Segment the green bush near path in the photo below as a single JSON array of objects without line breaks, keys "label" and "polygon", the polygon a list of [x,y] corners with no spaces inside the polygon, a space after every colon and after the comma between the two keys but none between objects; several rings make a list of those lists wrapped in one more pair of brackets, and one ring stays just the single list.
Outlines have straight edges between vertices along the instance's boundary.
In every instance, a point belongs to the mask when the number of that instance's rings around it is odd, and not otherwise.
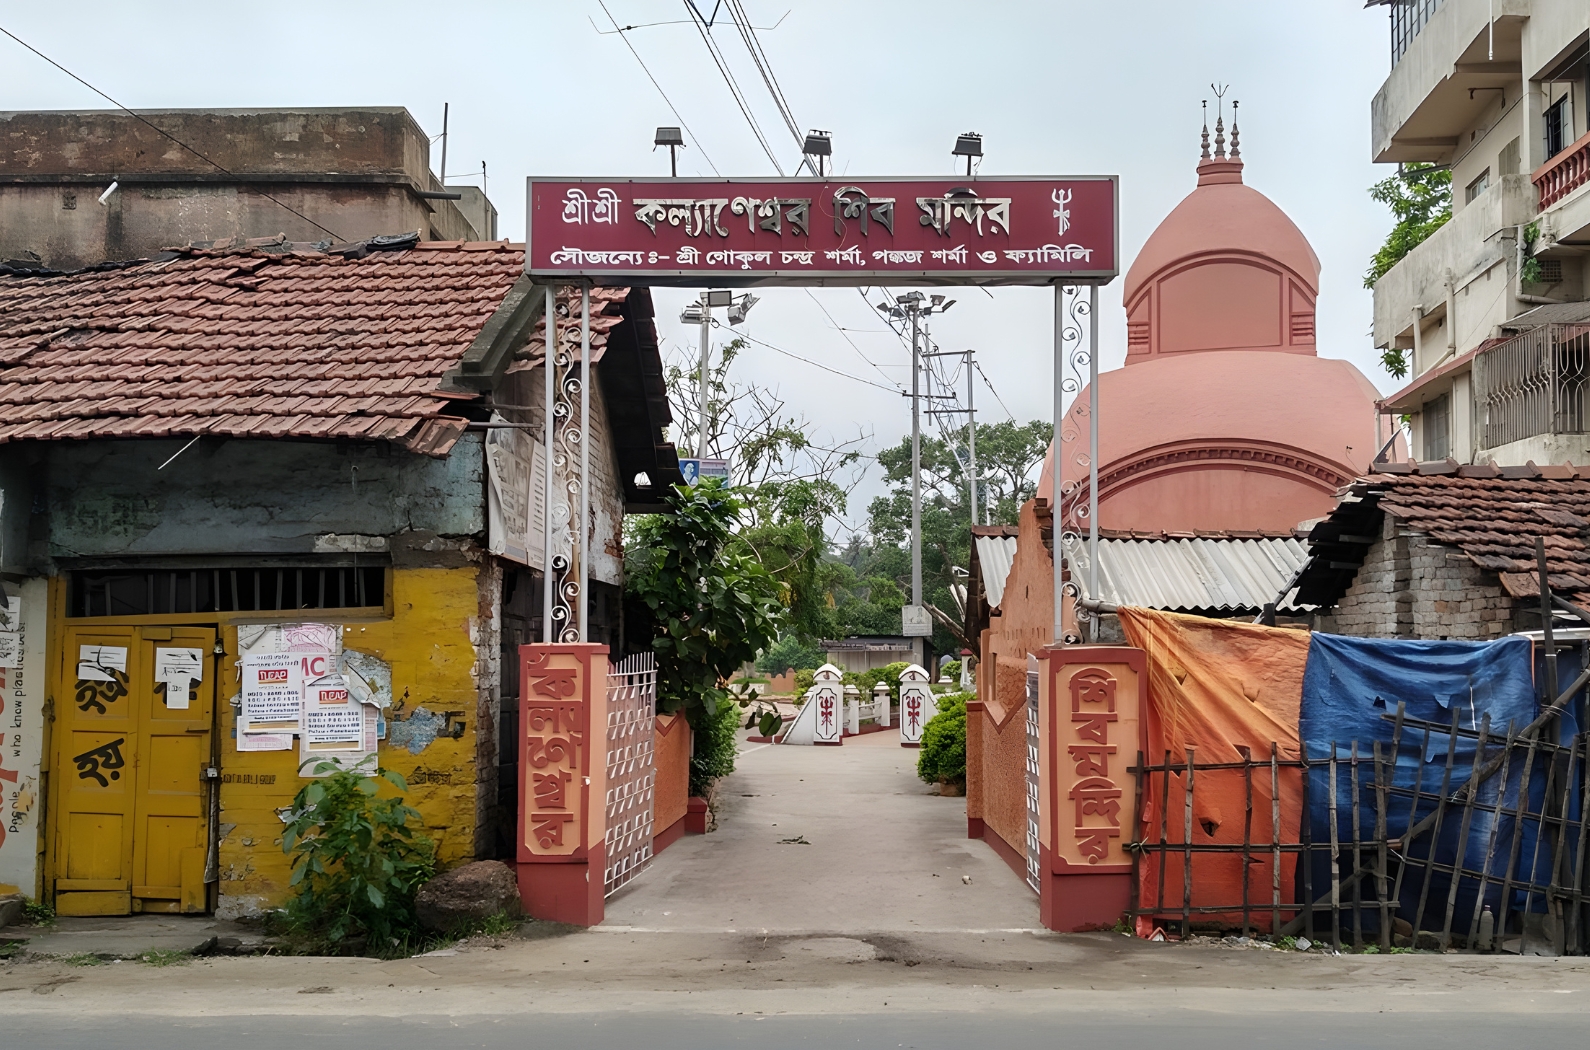
[{"label": "green bush near path", "polygon": [[968,692],[958,692],[936,698],[939,711],[924,728],[918,762],[918,775],[924,782],[964,784],[966,775],[966,705],[975,695]]}]

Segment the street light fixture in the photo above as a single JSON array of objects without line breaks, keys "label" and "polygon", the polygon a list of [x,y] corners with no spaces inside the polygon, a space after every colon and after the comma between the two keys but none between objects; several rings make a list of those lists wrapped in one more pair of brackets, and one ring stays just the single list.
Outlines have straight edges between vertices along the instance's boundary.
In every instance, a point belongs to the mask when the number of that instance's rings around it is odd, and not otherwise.
[{"label": "street light fixture", "polygon": [[808,162],[812,163],[815,157],[815,173],[820,178],[824,177],[824,158],[830,157],[832,152],[831,132],[813,129],[806,136],[803,144],[802,151]]},{"label": "street light fixture", "polygon": [[710,333],[713,309],[726,308],[730,325],[743,323],[758,298],[748,292],[736,297],[731,290],[704,290],[697,301],[686,305],[680,315],[681,323],[699,324],[698,413],[697,458],[706,458],[708,450],[708,374],[710,347]]},{"label": "street light fixture", "polygon": [[672,177],[677,177],[677,149],[685,146],[681,127],[660,126],[655,129],[654,148],[661,146],[667,146],[670,151],[671,173]]},{"label": "street light fixture", "polygon": [[967,176],[971,177],[974,157],[979,159],[983,156],[982,145],[982,137],[979,133],[970,132],[959,135],[951,155],[965,157],[967,164]]}]

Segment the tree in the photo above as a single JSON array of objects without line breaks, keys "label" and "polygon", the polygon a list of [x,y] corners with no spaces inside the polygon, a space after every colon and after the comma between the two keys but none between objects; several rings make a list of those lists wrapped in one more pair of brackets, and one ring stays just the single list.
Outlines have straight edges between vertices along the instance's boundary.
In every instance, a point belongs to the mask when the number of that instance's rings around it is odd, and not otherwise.
[{"label": "tree", "polygon": [[[1391,209],[1395,222],[1384,243],[1374,255],[1364,279],[1365,288],[1371,288],[1402,259],[1449,220],[1452,214],[1451,170],[1426,164],[1405,166],[1398,174],[1374,184],[1369,191],[1370,196]],[[1408,374],[1408,361],[1404,350],[1392,348],[1382,352],[1382,363],[1395,378],[1402,379]]]},{"label": "tree", "polygon": [[826,527],[846,513],[848,497],[863,476],[859,446],[871,437],[867,433],[829,447],[812,440],[807,420],[790,411],[773,390],[730,382],[728,371],[747,343],[737,337],[719,348],[717,364],[709,366],[707,407],[704,422],[699,404],[699,360],[692,349],[687,360],[677,358],[668,365],[667,378],[677,435],[693,447],[704,424],[709,455],[729,459],[731,474],[743,499],[743,517],[735,531],[734,548],[754,557],[782,586],[781,599],[787,611],[787,629],[800,641],[809,645],[824,636],[828,624],[825,612],[830,592],[822,565],[827,550]]},{"label": "tree", "polygon": [[693,728],[704,728],[730,697],[720,685],[779,636],[784,616],[781,585],[756,559],[735,544],[734,530],[746,508],[742,493],[710,477],[691,487],[678,486],[668,495],[669,512],[636,519],[626,549],[626,592],[646,608],[658,667],[658,705],[664,713],[683,711]]},{"label": "tree", "polygon": [[[976,646],[963,635],[950,589],[970,563],[970,506],[965,462],[966,434],[964,426],[945,437],[923,435],[921,442],[923,582],[925,602],[935,614],[934,647],[941,650]],[[1053,428],[1048,422],[978,424],[977,434],[980,518],[990,524],[1016,524],[1020,506],[1034,496],[1036,486],[1029,476],[1046,453]],[[870,548],[862,572],[889,577],[905,593],[910,587],[911,443],[908,437],[878,455],[891,488],[890,494],[875,498],[869,507]]]}]

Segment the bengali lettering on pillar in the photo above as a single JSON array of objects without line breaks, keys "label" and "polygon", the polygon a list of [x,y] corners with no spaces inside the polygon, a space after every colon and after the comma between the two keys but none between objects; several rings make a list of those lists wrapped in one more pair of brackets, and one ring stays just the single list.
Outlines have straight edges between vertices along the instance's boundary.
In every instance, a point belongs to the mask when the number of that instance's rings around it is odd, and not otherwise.
[{"label": "bengali lettering on pillar", "polygon": [[1048,846],[1055,872],[1131,870],[1131,856],[1124,847],[1132,838],[1136,783],[1130,767],[1135,763],[1140,745],[1139,715],[1142,678],[1142,652],[1124,647],[1075,647],[1050,661],[1047,719],[1051,730],[1049,736]]},{"label": "bengali lettering on pillar", "polygon": [[1118,272],[1117,187],[1114,177],[1057,177],[1037,178],[948,178],[871,180],[763,179],[531,179],[527,187],[527,272],[546,279],[588,279],[611,283],[751,285],[770,284],[1029,284],[1108,280]]},{"label": "bengali lettering on pillar", "polygon": [[522,861],[554,861],[579,859],[586,856],[590,818],[591,774],[591,688],[593,677],[589,654],[538,646],[536,651],[523,653],[521,667],[521,835],[518,858]]}]

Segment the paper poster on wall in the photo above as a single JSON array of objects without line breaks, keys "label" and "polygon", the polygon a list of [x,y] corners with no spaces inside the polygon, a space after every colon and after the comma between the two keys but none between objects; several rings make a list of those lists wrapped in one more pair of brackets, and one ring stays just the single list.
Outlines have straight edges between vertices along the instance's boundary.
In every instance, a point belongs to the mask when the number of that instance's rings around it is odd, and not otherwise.
[{"label": "paper poster on wall", "polygon": [[38,865],[41,852],[40,821],[42,812],[41,763],[44,728],[46,615],[48,584],[44,579],[30,579],[6,589],[21,592],[3,597],[7,634],[17,638],[12,661],[0,665],[0,891],[13,886],[33,898],[41,895]]},{"label": "paper poster on wall", "polygon": [[307,733],[300,735],[300,776],[306,778],[324,777],[339,769],[351,769],[371,778],[377,774],[379,767],[377,751],[376,729],[380,709],[373,704],[351,704],[358,710],[361,725],[360,746],[357,750],[322,750],[311,744]]},{"label": "paper poster on wall", "polygon": [[294,737],[290,731],[286,733],[238,733],[236,740],[236,750],[241,753],[248,752],[289,751],[293,749]]},{"label": "paper poster on wall", "polygon": [[302,678],[300,658],[295,654],[279,653],[244,656],[240,664],[241,702],[238,718],[239,733],[269,731],[298,731],[302,722]]},{"label": "paper poster on wall", "polygon": [[93,645],[80,645],[80,650],[77,671],[77,679],[81,681],[117,681],[112,672],[119,672],[125,677],[128,651],[126,647]]},{"label": "paper poster on wall", "polygon": [[351,697],[347,684],[340,675],[330,675],[309,684],[305,689],[304,714],[304,731],[309,751],[356,751],[362,749],[363,723],[362,705]]},{"label": "paper poster on wall", "polygon": [[237,629],[239,659],[254,655],[293,652],[327,652],[339,656],[342,646],[342,626],[334,624],[301,623],[297,624],[240,624]]},{"label": "paper poster on wall", "polygon": [[189,706],[192,683],[202,681],[205,652],[200,648],[173,648],[157,647],[155,651],[155,681],[164,686],[166,708],[173,710],[186,710]]},{"label": "paper poster on wall", "polygon": [[339,665],[354,699],[362,703],[372,703],[384,709],[389,708],[393,702],[391,665],[371,654],[353,650],[343,650]]},{"label": "paper poster on wall", "polygon": [[14,630],[0,631],[0,669],[14,669],[21,667],[21,633]]}]

